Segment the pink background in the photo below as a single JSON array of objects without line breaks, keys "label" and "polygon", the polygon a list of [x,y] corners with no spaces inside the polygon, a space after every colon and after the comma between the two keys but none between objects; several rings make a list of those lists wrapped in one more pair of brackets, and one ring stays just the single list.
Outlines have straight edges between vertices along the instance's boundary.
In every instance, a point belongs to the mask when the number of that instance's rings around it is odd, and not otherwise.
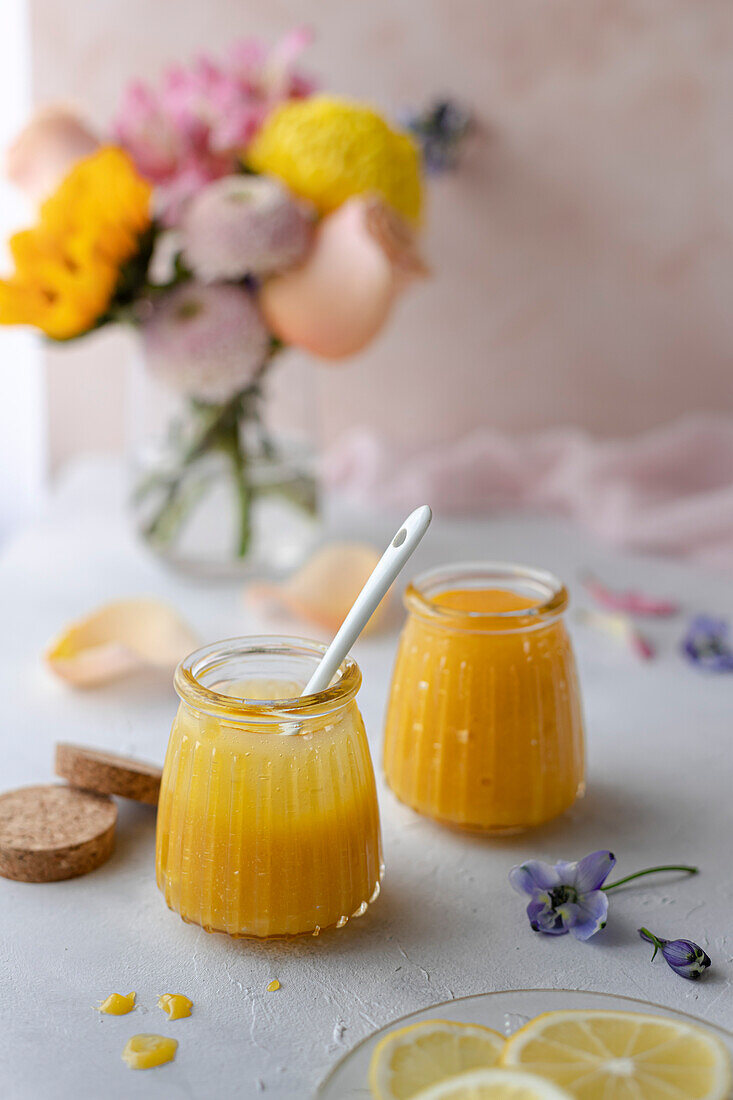
[{"label": "pink background", "polygon": [[[166,62],[188,57],[200,47],[219,51],[234,37],[253,32],[273,39],[297,22],[308,22],[318,31],[307,65],[327,86],[395,110],[446,91],[472,105],[482,128],[459,172],[432,186],[426,246],[436,277],[405,298],[384,336],[356,361],[317,370],[323,440],[329,444],[352,426],[375,428],[399,449],[418,450],[428,443],[454,440],[480,426],[522,430],[574,423],[602,436],[632,433],[673,419],[691,410],[731,410],[733,323],[733,9],[728,0],[377,0],[361,4],[332,0],[208,0],[204,3],[179,0],[32,0],[35,100],[72,99],[100,125],[107,123],[124,81],[135,74],[153,78]],[[127,347],[121,336],[104,334],[74,348],[49,352],[50,446],[55,464],[80,449],[122,446],[121,403]]]}]

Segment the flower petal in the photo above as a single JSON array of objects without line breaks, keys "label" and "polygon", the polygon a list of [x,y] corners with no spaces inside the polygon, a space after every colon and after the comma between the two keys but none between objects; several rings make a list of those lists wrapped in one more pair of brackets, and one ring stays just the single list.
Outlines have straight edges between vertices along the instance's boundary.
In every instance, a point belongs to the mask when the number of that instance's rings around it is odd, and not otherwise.
[{"label": "flower petal", "polygon": [[374,339],[386,321],[400,289],[396,265],[367,224],[367,199],[360,197],[350,199],[321,221],[314,235],[312,246],[301,264],[265,280],[258,299],[268,326],[285,343],[306,350],[323,359],[337,360],[354,355]]},{"label": "flower petal", "polygon": [[696,959],[698,950],[697,946],[690,941],[681,939],[666,942],[663,951],[664,957],[671,966],[679,966],[688,965]]},{"label": "flower petal", "polygon": [[[380,559],[380,552],[367,544],[334,542],[319,548],[296,572],[282,582],[250,584],[245,597],[248,605],[266,612],[283,612],[288,616],[316,624],[331,635],[339,628],[357,596]],[[365,629],[364,634],[376,631],[382,627],[389,609],[390,599],[389,594],[381,603]]]},{"label": "flower petal", "polygon": [[558,861],[553,865],[558,876],[558,881],[563,884],[574,887],[578,865],[577,861]]},{"label": "flower petal", "polygon": [[163,602],[153,599],[123,599],[101,606],[85,618],[72,624],[52,643],[46,654],[46,661],[55,674],[77,687],[86,687],[105,682],[144,668],[156,668],[171,672],[177,663],[198,646],[198,639],[173,609]]},{"label": "flower petal", "polygon": [[559,876],[555,867],[549,864],[536,860],[531,860],[512,868],[509,874],[509,882],[517,892],[533,895],[540,891],[547,891],[559,885],[562,881]]},{"label": "flower petal", "polygon": [[550,935],[563,935],[568,932],[568,928],[565,924],[561,915],[545,900],[534,899],[528,904],[526,912],[531,926],[534,931]]},{"label": "flower petal", "polygon": [[615,856],[608,850],[599,850],[585,857],[578,863],[574,883],[579,894],[584,894],[590,891],[595,891],[600,889],[616,862]]},{"label": "flower petal", "polygon": [[599,890],[585,894],[580,897],[577,903],[567,903],[562,910],[567,911],[566,920],[574,937],[582,941],[587,940],[603,928],[607,920],[608,906],[608,899],[605,893]]},{"label": "flower petal", "polygon": [[669,966],[679,975],[690,980],[697,980],[706,968],[712,964],[710,958],[704,950],[692,941],[684,939],[665,942],[662,953]]}]

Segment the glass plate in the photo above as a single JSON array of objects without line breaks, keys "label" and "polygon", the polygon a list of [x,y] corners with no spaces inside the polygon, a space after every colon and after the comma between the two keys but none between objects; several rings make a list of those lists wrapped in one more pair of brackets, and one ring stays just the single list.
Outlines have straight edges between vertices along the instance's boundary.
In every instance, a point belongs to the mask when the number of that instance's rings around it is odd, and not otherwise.
[{"label": "glass plate", "polygon": [[470,996],[441,1003],[400,1018],[366,1038],[341,1059],[321,1084],[316,1095],[320,1100],[369,1100],[368,1069],[374,1048],[382,1036],[395,1028],[435,1018],[485,1025],[508,1035],[539,1014],[562,1009],[597,1009],[631,1011],[685,1019],[706,1028],[718,1036],[733,1054],[733,1034],[694,1016],[652,1003],[621,996],[592,992],[535,989],[531,990],[501,991]]}]

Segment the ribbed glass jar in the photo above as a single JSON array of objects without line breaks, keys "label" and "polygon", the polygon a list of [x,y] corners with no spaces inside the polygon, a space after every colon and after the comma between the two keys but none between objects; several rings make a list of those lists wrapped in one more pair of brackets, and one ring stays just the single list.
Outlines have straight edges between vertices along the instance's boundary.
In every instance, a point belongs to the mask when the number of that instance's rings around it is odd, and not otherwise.
[{"label": "ribbed glass jar", "polygon": [[293,638],[249,637],[220,643],[197,651],[179,665],[174,682],[181,701],[170,737],[160,794],[157,830],[157,881],[169,906],[189,922],[234,936],[270,936],[314,933],[332,926],[342,927],[350,917],[361,915],[378,893],[382,871],[380,830],[374,775],[364,725],[354,698],[362,682],[357,664],[347,657],[329,689],[304,698],[297,697],[326,649],[320,644]]},{"label": "ribbed glass jar", "polygon": [[[563,619],[569,597],[561,581],[545,571],[503,563],[477,563],[442,567],[419,576],[406,590],[405,601],[409,615],[401,637],[386,718],[384,768],[388,784],[401,800],[428,817],[469,830],[505,834],[542,824],[565,811],[584,790],[584,731],[575,660]],[[444,606],[444,598],[459,606]],[[492,604],[504,610],[485,610]]]}]

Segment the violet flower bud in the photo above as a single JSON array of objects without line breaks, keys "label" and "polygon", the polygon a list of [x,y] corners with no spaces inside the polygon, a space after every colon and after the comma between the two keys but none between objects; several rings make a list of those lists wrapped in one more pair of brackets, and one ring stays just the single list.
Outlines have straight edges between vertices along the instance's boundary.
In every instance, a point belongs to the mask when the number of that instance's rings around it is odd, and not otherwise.
[{"label": "violet flower bud", "polygon": [[648,929],[642,928],[638,930],[641,938],[653,944],[655,948],[652,961],[660,949],[666,962],[680,976],[689,980],[698,980],[706,969],[711,966],[711,959],[701,947],[688,939],[665,940],[655,936]]}]

